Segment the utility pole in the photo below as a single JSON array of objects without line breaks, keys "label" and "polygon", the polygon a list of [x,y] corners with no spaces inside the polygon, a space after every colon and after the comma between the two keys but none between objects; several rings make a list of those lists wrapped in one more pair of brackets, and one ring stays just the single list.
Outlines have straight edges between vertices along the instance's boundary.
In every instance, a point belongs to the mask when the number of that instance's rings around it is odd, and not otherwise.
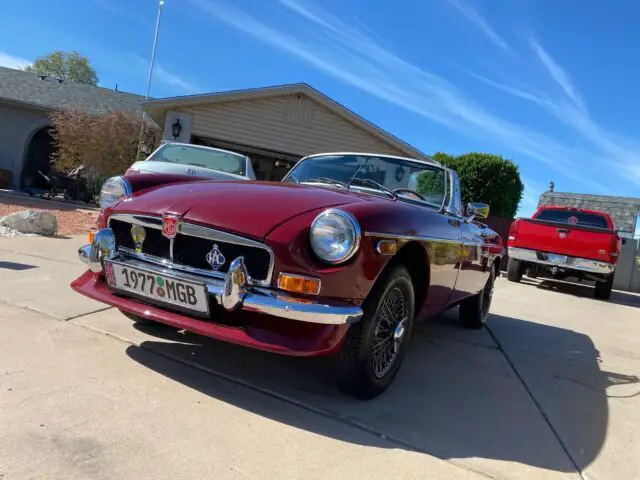
[{"label": "utility pole", "polygon": [[[159,4],[155,28],[151,59],[149,73],[147,89],[145,96],[146,101],[149,97],[155,63],[157,45],[160,23],[165,0],[159,0]],[[147,116],[145,110],[143,113],[140,131],[136,160],[139,160],[145,123]]]}]

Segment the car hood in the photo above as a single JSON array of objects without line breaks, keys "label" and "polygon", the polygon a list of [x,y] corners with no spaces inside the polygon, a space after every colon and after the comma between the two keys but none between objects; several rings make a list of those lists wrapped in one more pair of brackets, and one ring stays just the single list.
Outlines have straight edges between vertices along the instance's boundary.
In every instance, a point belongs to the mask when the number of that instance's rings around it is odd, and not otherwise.
[{"label": "car hood", "polygon": [[372,197],[353,192],[272,182],[248,181],[206,181],[162,186],[137,193],[114,206],[113,213],[127,213],[153,215],[171,214],[180,216],[183,220],[262,240],[277,226],[298,215],[318,209],[354,203],[370,201]]}]

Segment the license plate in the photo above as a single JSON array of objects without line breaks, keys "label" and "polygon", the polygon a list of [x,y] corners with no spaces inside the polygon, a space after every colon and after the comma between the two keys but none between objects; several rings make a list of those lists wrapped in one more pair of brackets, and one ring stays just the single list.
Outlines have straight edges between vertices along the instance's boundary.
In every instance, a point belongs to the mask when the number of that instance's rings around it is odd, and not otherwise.
[{"label": "license plate", "polygon": [[165,275],[115,262],[105,262],[105,276],[109,285],[115,289],[131,293],[163,303],[168,304],[203,313],[208,313],[208,298],[204,284],[181,280],[169,275]]},{"label": "license plate", "polygon": [[549,254],[548,257],[548,261],[552,263],[559,264],[565,264],[567,260],[567,256],[561,255]]}]

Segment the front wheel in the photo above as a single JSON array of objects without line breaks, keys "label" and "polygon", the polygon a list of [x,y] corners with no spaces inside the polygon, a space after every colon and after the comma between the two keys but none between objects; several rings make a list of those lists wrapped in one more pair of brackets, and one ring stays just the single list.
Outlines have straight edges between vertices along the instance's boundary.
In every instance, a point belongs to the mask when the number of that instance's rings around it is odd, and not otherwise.
[{"label": "front wheel", "polygon": [[483,290],[479,293],[465,300],[460,304],[459,317],[461,323],[463,327],[473,329],[478,329],[483,327],[486,323],[489,314],[495,283],[495,270],[492,268]]},{"label": "front wheel", "polygon": [[339,386],[348,393],[360,399],[370,399],[384,392],[392,382],[404,358],[414,322],[415,297],[411,278],[407,268],[399,264],[387,270],[373,288],[363,306],[364,315],[360,321],[350,326],[345,343],[338,357],[338,367],[337,378]]}]

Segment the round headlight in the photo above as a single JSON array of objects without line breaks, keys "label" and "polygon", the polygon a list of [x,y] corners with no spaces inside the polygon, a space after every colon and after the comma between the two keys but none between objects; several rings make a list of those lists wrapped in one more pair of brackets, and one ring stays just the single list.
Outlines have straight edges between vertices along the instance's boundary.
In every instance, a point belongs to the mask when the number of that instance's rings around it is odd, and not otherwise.
[{"label": "round headlight", "polygon": [[122,197],[131,195],[132,191],[130,184],[124,177],[120,176],[112,177],[106,180],[103,185],[100,194],[100,200],[99,202],[101,211],[104,211],[108,207],[112,205]]},{"label": "round headlight", "polygon": [[336,209],[328,209],[318,215],[313,222],[310,229],[310,244],[315,254],[322,260],[328,263],[335,264],[341,263],[352,257],[356,252],[359,246],[361,233],[359,225],[357,221],[350,213]]}]

